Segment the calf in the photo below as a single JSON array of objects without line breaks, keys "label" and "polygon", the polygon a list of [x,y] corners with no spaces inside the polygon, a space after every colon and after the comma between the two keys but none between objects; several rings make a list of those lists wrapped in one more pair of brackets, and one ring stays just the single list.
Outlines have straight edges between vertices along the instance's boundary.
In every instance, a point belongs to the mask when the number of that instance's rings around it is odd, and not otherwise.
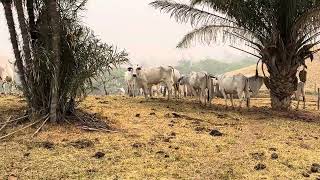
[{"label": "calf", "polygon": [[151,68],[143,68],[138,66],[138,67],[134,69],[133,74],[133,76],[137,78],[136,79],[137,86],[142,88],[146,99],[147,99],[150,94],[150,90],[153,85],[158,85],[156,84],[164,83],[168,89],[168,101],[171,97],[172,92],[172,88],[174,84],[173,75],[175,70],[171,67],[163,66]]}]

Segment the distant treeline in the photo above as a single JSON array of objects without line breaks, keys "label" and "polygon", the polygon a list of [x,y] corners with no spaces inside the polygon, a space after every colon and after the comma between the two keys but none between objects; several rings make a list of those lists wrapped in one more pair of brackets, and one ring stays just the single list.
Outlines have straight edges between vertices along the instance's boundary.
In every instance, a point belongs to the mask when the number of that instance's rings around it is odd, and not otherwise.
[{"label": "distant treeline", "polygon": [[211,74],[220,74],[228,72],[246,67],[252,65],[256,63],[256,60],[252,59],[246,59],[239,61],[230,63],[226,63],[218,60],[210,59],[206,59],[195,62],[194,62],[190,60],[181,60],[179,61],[177,66],[175,67],[183,74],[188,74],[192,71],[196,71],[197,72],[201,71],[205,71]]}]

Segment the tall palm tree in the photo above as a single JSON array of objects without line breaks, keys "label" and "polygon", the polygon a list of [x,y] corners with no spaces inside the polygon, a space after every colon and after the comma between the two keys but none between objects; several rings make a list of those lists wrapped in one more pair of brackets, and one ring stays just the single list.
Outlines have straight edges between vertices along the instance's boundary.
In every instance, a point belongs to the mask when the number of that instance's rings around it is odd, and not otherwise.
[{"label": "tall palm tree", "polygon": [[61,64],[60,59],[60,25],[59,27],[60,21],[60,15],[58,11],[58,4],[57,0],[48,0],[48,8],[50,20],[50,24],[52,33],[52,44],[51,42],[52,48],[52,62],[54,67],[53,72],[53,76],[51,88],[52,97],[51,95],[50,114],[50,119],[53,123],[59,120],[59,116],[60,116],[58,108],[59,100],[59,84],[60,64]]},{"label": "tall palm tree", "polygon": [[19,77],[22,84],[22,89],[25,96],[28,102],[29,105],[30,103],[30,93],[25,77],[25,72],[22,58],[20,52],[18,43],[17,38],[17,33],[15,29],[15,24],[12,12],[12,0],[1,0],[3,7],[4,7],[5,15],[9,31],[10,37],[11,42],[14,53],[15,58],[16,60],[15,65],[17,66],[18,72]]},{"label": "tall palm tree", "polygon": [[[296,73],[299,66],[305,66],[305,60],[309,58],[313,60],[313,54],[317,52],[314,48],[319,44],[320,26],[320,0],[227,0],[191,0],[190,5],[164,0],[158,0],[151,3],[152,6],[164,12],[168,13],[179,22],[185,23],[189,22],[195,29],[191,32],[185,35],[177,47],[182,48],[190,46],[195,41],[199,41],[202,43],[207,43],[219,41],[230,43],[232,47],[246,52],[259,58],[266,66],[270,76],[265,78],[265,84],[270,90],[271,104],[274,109],[289,109],[291,106],[291,96],[297,87],[297,82]],[[240,46],[234,47],[235,43]]]},{"label": "tall palm tree", "polygon": [[[33,87],[33,82],[32,63],[32,58],[30,46],[30,36],[27,23],[25,16],[22,0],[14,0],[14,2],[16,9],[19,25],[21,31],[21,35],[23,42],[23,51],[26,67],[25,65],[26,77],[26,81],[28,84],[28,88],[32,89]],[[35,100],[34,99],[31,95],[31,101]],[[34,112],[34,110],[36,109],[32,108]]]}]

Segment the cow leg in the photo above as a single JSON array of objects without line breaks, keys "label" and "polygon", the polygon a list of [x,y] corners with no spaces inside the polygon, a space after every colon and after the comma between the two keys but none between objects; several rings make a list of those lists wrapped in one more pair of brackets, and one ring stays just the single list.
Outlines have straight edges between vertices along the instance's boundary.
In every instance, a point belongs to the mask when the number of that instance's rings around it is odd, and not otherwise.
[{"label": "cow leg", "polygon": [[237,95],[238,94],[239,101],[240,99],[239,108],[243,107],[242,106],[242,103],[246,97],[243,96],[243,92],[242,91],[238,91]]},{"label": "cow leg", "polygon": [[307,108],[306,107],[305,95],[303,95],[303,101],[304,105],[303,103],[303,109]]},{"label": "cow leg", "polygon": [[227,104],[227,96],[224,90],[225,89],[221,89],[221,92],[225,100],[226,109],[228,107]]},{"label": "cow leg", "polygon": [[171,85],[167,85],[168,91],[168,100],[172,99],[171,98],[172,92],[172,86]]},{"label": "cow leg", "polygon": [[153,96],[153,93],[152,86],[148,86],[148,90],[150,98],[154,97]]},{"label": "cow leg", "polygon": [[166,97],[167,89],[167,87],[164,87],[163,90],[163,97]]},{"label": "cow leg", "polygon": [[134,98],[135,96],[136,98],[136,89],[134,88],[136,88],[134,84],[131,90]]},{"label": "cow leg", "polygon": [[297,104],[296,109],[298,110],[299,109],[300,97],[298,97],[297,100]]},{"label": "cow leg", "polygon": [[148,100],[148,88],[145,84],[143,87],[143,92],[146,100],[147,98]]},{"label": "cow leg", "polygon": [[232,108],[234,108],[233,98],[233,94],[231,92],[230,96],[231,104],[232,104]]}]

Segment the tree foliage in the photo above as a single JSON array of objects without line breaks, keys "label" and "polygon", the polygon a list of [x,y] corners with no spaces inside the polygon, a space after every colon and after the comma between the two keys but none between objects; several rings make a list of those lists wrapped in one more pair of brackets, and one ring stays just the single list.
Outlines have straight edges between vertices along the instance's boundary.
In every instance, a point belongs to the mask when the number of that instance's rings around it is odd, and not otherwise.
[{"label": "tree foliage", "polygon": [[228,72],[246,67],[250,65],[255,65],[255,60],[245,59],[238,62],[228,63],[224,63],[224,62],[212,59],[202,59],[202,60],[194,62],[190,60],[180,60],[175,68],[179,70],[182,74],[186,75],[190,73],[192,71],[198,72],[203,71],[205,71],[211,74],[216,75]]},{"label": "tree foliage", "polygon": [[[115,47],[102,42],[89,28],[82,25],[79,14],[84,10],[87,0],[27,0],[22,2],[22,0],[14,0],[14,5],[17,9],[20,29],[23,42],[19,42],[15,31],[14,19],[9,17],[11,12],[12,17],[12,0],[3,0],[2,3],[8,12],[6,15],[12,43],[15,51],[16,63],[15,62],[25,95],[28,100],[29,112],[33,114],[35,113],[48,114],[52,106],[53,94],[52,88],[57,88],[57,111],[58,119],[62,119],[74,109],[75,101],[84,97],[89,90],[93,88],[93,81],[98,78],[100,74],[111,70],[128,61],[128,54],[123,50],[119,50]],[[57,3],[57,21],[52,21],[54,12],[50,4]],[[21,45],[23,54],[20,54],[19,45]],[[57,39],[58,43],[52,43]],[[59,28],[54,31],[54,27]],[[56,22],[57,24],[51,23]],[[57,83],[52,82],[57,81]]]}]

